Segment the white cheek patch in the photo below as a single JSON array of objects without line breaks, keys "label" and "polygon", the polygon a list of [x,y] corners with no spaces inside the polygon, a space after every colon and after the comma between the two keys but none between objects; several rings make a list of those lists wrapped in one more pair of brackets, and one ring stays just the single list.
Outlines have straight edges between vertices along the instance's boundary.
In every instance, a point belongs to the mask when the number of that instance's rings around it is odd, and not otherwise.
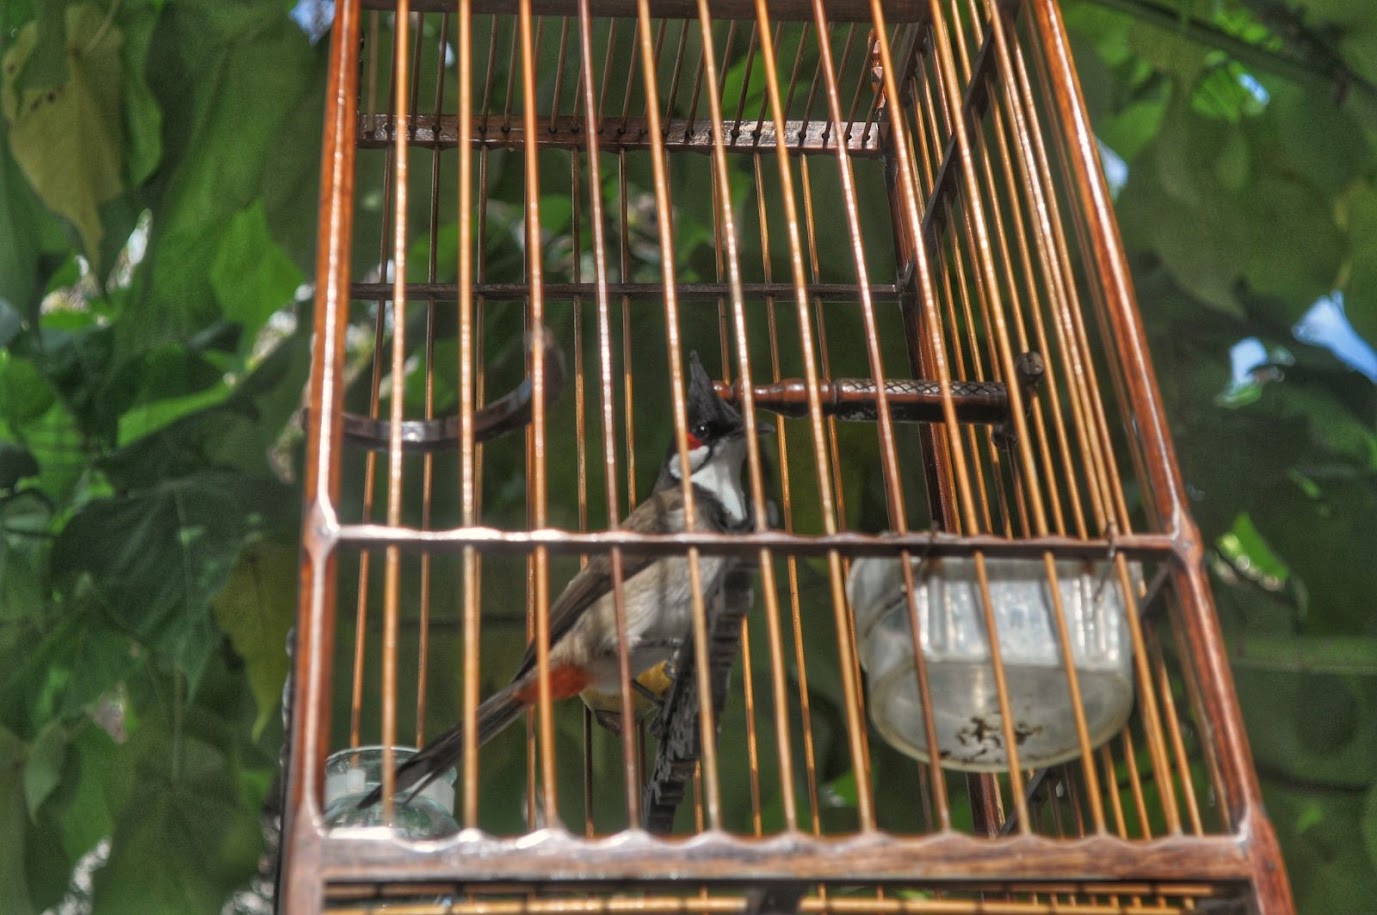
[{"label": "white cheek patch", "polygon": [[746,455],[746,445],[744,439],[734,438],[719,444],[721,451],[714,461],[694,472],[692,480],[713,494],[720,502],[730,522],[738,525],[744,523],[747,517],[746,497],[741,485],[742,464]]},{"label": "white cheek patch", "polygon": [[[691,477],[699,471],[707,460],[711,449],[705,445],[700,446],[690,449],[688,453]],[[682,479],[681,471],[682,463],[677,454],[672,454],[668,462],[668,468],[672,476],[676,479]]]}]

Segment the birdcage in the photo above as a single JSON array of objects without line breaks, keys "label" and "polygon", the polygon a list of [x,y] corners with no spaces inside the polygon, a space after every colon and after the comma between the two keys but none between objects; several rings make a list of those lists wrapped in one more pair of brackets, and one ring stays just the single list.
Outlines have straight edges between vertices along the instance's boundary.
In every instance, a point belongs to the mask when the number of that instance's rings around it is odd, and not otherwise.
[{"label": "birdcage", "polygon": [[[1289,891],[1258,788],[1096,148],[1054,0],[755,0],[523,0],[519,3],[357,0],[337,4],[327,102],[300,613],[293,670],[282,901],[286,911],[852,913],[1289,911]],[[729,529],[624,525],[663,473],[694,478],[690,351],[743,424],[745,521]],[[618,698],[602,709],[556,701],[551,612],[566,583],[596,562],[610,581]],[[625,647],[634,576],[662,560],[689,569],[688,624],[651,689]],[[408,830],[396,767],[405,753],[458,721],[451,828]],[[327,754],[347,763],[372,752],[381,798],[364,821],[327,816]],[[529,712],[479,748],[479,703],[509,678],[530,650]]]}]

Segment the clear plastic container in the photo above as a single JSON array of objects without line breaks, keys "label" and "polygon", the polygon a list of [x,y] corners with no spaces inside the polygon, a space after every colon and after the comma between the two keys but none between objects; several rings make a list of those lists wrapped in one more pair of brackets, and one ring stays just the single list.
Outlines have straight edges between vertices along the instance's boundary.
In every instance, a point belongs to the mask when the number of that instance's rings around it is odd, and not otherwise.
[{"label": "clear plastic container", "polygon": [[[409,789],[397,795],[392,822],[383,823],[381,803],[364,808],[358,806],[360,800],[381,784],[384,748],[379,745],[336,751],[326,760],[325,821],[328,827],[388,825],[407,838],[419,839],[443,837],[458,832],[459,827],[453,816],[455,769],[449,769],[413,798]],[[397,747],[393,750],[395,766],[418,752],[412,748]]]},{"label": "clear plastic container", "polygon": [[[919,627],[927,667],[940,760],[943,767],[974,771],[1003,771],[1009,767],[981,596],[973,558],[913,559]],[[1055,609],[1043,559],[986,559],[986,566],[1021,767],[1042,767],[1075,758],[1079,751],[1067,677],[1052,615]],[[914,660],[910,608],[898,559],[864,558],[853,564],[847,588],[860,638],[860,658],[867,675],[870,714],[878,731],[895,749],[930,762]],[[1125,615],[1125,601],[1113,563],[1060,560],[1056,571],[1091,743],[1096,747],[1121,730],[1132,708],[1131,642]],[[1141,581],[1141,567],[1129,562],[1135,594]]]}]

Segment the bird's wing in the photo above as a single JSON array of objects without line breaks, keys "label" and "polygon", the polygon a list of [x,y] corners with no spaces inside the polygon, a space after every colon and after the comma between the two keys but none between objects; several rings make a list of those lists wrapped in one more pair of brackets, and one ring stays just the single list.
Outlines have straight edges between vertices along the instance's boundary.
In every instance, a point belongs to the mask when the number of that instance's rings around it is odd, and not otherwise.
[{"label": "bird's wing", "polygon": [[[589,606],[611,590],[612,578],[610,554],[599,554],[571,580],[549,611],[550,645],[555,645],[574,625]],[[622,529],[650,533],[666,533],[682,530],[683,525],[680,519],[683,497],[681,488],[676,486],[655,492],[637,507],[622,525]],[[622,556],[623,583],[628,581],[648,567],[658,557],[650,554],[624,552]],[[520,679],[536,666],[536,648],[533,641],[528,646],[513,680]]]}]

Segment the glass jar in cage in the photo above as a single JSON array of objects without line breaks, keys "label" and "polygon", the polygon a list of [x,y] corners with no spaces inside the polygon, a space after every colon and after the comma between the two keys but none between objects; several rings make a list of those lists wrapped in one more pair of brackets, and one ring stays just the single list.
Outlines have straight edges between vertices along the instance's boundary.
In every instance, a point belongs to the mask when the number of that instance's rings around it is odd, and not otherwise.
[{"label": "glass jar in cage", "polygon": [[[458,832],[459,827],[453,815],[455,770],[450,768],[413,796],[410,789],[398,793],[391,822],[384,822],[382,803],[377,803],[361,808],[359,802],[382,783],[384,747],[366,746],[335,751],[326,761],[325,820],[328,827],[388,825],[406,838],[419,839],[443,837]],[[414,748],[393,748],[394,765],[400,765],[417,752]]]},{"label": "glass jar in cage", "polygon": [[[974,771],[1002,771],[1010,767],[980,585],[971,557],[912,559],[918,625],[926,664],[940,762],[944,767]],[[1020,767],[1045,767],[1077,757],[1079,747],[1069,682],[1053,615],[1056,609],[1045,564],[1042,559],[988,558],[985,565]],[[870,557],[854,562],[847,587],[860,639],[860,658],[867,677],[871,718],[879,733],[897,750],[930,762],[914,655],[910,604],[898,560]],[[1125,600],[1114,562],[1056,561],[1057,583],[1092,747],[1105,742],[1124,726],[1133,705],[1130,634],[1125,616]],[[1135,595],[1142,579],[1138,564],[1128,563]]]}]

